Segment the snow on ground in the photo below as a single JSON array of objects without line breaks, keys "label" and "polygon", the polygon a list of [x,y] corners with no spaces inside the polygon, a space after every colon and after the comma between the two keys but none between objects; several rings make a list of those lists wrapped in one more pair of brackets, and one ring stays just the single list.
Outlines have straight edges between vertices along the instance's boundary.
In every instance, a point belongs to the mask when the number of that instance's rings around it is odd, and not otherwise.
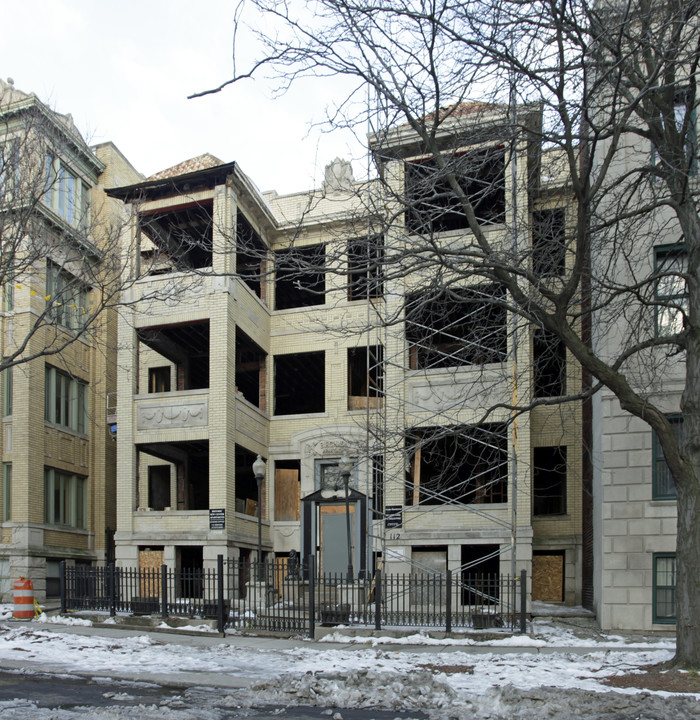
[{"label": "snow on ground", "polygon": [[[641,666],[670,660],[675,644],[668,638],[629,641],[622,636],[591,633],[582,638],[581,630],[538,619],[532,624],[532,635],[491,639],[457,638],[434,640],[422,632],[405,638],[383,638],[385,643],[407,646],[404,650],[378,646],[378,638],[349,638],[336,632],[322,645],[300,642],[293,649],[272,649],[236,643],[235,636],[219,643],[180,643],[160,634],[112,637],[101,636],[97,627],[86,635],[59,631],[56,625],[76,619],[53,617],[51,630],[36,623],[0,623],[0,663],[27,663],[26,667],[65,673],[84,673],[112,677],[154,673],[169,675],[176,681],[180,673],[213,673],[250,679],[252,688],[221,696],[219,701],[232,707],[254,703],[307,704],[337,707],[419,708],[435,717],[484,718],[608,718],[599,711],[603,705],[610,708],[611,716],[629,706],[630,717],[635,717],[637,704],[644,704],[646,718],[673,718],[677,720],[696,717],[699,697],[673,698],[674,708],[672,716],[662,694],[644,695],[633,689],[614,690],[600,682],[607,676],[632,671]],[[74,715],[12,714],[9,708],[0,706],[0,718],[69,719]],[[139,714],[139,718],[174,719],[191,717],[172,708]],[[528,648],[530,652],[512,652],[512,645]],[[0,605],[0,620],[9,616]],[[103,717],[126,718],[130,716],[117,714]],[[591,646],[591,652],[581,652],[582,646]],[[424,646],[412,652],[410,644]],[[193,718],[220,717],[198,714]],[[542,712],[542,706],[556,710]]]}]

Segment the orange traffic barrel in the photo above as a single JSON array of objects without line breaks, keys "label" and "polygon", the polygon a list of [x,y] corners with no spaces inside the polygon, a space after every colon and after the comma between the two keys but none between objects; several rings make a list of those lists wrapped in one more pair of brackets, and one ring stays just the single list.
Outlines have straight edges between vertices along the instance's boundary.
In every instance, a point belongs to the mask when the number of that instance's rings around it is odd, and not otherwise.
[{"label": "orange traffic barrel", "polygon": [[27,578],[21,577],[14,584],[14,606],[13,619],[20,620],[29,620],[34,618],[34,589],[32,581]]}]

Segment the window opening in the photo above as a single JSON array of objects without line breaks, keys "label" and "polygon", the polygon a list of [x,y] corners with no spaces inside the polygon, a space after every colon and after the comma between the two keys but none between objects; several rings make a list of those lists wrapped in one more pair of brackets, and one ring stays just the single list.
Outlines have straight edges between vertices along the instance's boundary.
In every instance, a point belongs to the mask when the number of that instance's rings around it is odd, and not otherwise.
[{"label": "window opening", "polygon": [[73,330],[80,330],[85,326],[88,316],[89,307],[88,290],[84,284],[70,273],[53,262],[48,261],[47,265],[46,288],[49,307],[48,314],[50,321]]},{"label": "window opening", "polygon": [[676,622],[676,605],[675,601],[676,579],[676,553],[654,553],[653,558],[653,614],[655,623],[666,623],[670,624]]},{"label": "window opening", "polygon": [[170,366],[160,366],[158,367],[149,368],[148,372],[149,378],[148,383],[149,393],[155,393],[170,392],[171,370]]},{"label": "window opening", "polygon": [[685,325],[685,317],[688,307],[688,292],[685,276],[687,272],[687,256],[684,245],[673,245],[654,248],[655,273],[657,277],[655,284],[656,331],[658,336],[663,336],[682,332]]},{"label": "window opening", "polygon": [[275,309],[280,310],[325,304],[325,245],[317,245],[301,247],[295,247],[275,252]]},{"label": "window opening", "polygon": [[[652,429],[652,498],[658,500],[675,499],[677,495],[673,477],[665,458],[664,452],[656,432]],[[675,436],[678,441],[682,441],[683,423],[683,419],[681,415],[668,416],[669,423],[670,422]]]},{"label": "window opening", "polygon": [[503,362],[507,355],[507,331],[504,287],[493,285],[464,288],[447,289],[436,295],[413,294],[408,296],[405,309],[406,319],[406,338],[409,345],[409,369],[427,369]]},{"label": "window opening", "polygon": [[559,397],[566,394],[566,349],[563,341],[554,334],[540,328],[536,328],[533,333],[533,389],[535,398],[554,397]]},{"label": "window opening", "polygon": [[369,408],[377,408],[381,403],[380,397],[383,393],[384,372],[383,367],[383,346],[370,346],[368,347],[348,348],[348,410],[354,410],[365,409],[369,403]]},{"label": "window opening", "polygon": [[533,448],[533,466],[532,471],[533,493],[533,512],[534,516],[545,515],[566,514],[567,453],[567,448],[563,446],[547,446]]},{"label": "window opening", "polygon": [[144,274],[152,275],[175,271],[207,268],[212,266],[213,250],[213,201],[203,201],[179,206],[168,210],[139,214],[139,229],[151,242],[150,248],[146,243],[142,255]]},{"label": "window opening", "polygon": [[281,460],[275,462],[275,496],[274,509],[276,521],[299,521],[301,508],[300,460]]},{"label": "window opening", "polygon": [[[252,469],[253,464],[256,460],[257,454],[239,445],[235,445],[235,512],[257,517],[257,482]],[[266,505],[265,499],[266,495],[266,480],[263,478],[262,491],[262,518],[266,517],[265,509]]]},{"label": "window opening", "polygon": [[405,505],[484,504],[507,503],[508,484],[507,427],[505,423],[487,423],[482,425],[457,428],[416,429],[407,436],[407,449],[411,459],[406,481]]},{"label": "window opening", "polygon": [[349,242],[347,248],[348,276],[348,300],[352,301],[359,300],[365,300],[369,298],[380,298],[383,294],[383,265],[384,257],[383,236],[377,235],[355,239]]},{"label": "window opening", "polygon": [[325,412],[325,355],[324,351],[291,354],[277,355],[274,359],[275,389],[275,402],[274,415],[283,415]]},{"label": "window opening", "polygon": [[247,401],[265,411],[265,389],[266,355],[263,350],[238,328],[236,328],[236,356],[235,379],[237,389]]},{"label": "window opening", "polygon": [[87,529],[87,478],[73,474],[66,473],[53,468],[45,468],[45,520],[47,524],[64,525],[81,529]]},{"label": "window opening", "polygon": [[469,228],[468,222],[460,201],[450,186],[446,175],[453,174],[472,207],[479,223],[503,223],[505,219],[505,150],[501,147],[484,149],[442,156],[447,166],[445,170],[439,169],[433,157],[407,162],[405,168],[406,199],[408,206],[406,213],[406,226],[411,233],[424,234]]},{"label": "window opening", "polygon": [[565,243],[565,213],[563,209],[552,209],[533,212],[532,244],[533,273],[540,277],[564,275],[566,250]]},{"label": "window opening", "polygon": [[262,298],[261,289],[261,280],[263,273],[263,264],[265,256],[265,247],[259,234],[254,228],[241,210],[237,208],[236,241],[236,266],[237,274],[256,296]]},{"label": "window opening", "polygon": [[162,511],[171,506],[171,465],[154,465],[148,467],[148,506],[153,510]]},{"label": "window opening", "polygon": [[83,434],[87,433],[88,410],[87,406],[88,400],[87,384],[51,366],[45,365],[45,421]]}]

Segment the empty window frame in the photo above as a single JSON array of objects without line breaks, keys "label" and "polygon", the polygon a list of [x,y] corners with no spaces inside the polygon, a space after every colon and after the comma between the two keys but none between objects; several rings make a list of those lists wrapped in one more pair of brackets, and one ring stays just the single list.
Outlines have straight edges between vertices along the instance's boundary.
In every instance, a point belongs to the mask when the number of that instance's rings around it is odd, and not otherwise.
[{"label": "empty window frame", "polygon": [[448,176],[453,175],[473,209],[479,223],[502,223],[505,219],[505,150],[501,147],[484,149],[442,156],[446,164],[446,169],[439,169],[434,158],[408,161],[405,166],[406,206],[406,227],[411,233],[424,234],[469,228],[460,197],[456,196],[449,183]]},{"label": "empty window frame", "polygon": [[533,272],[537,277],[558,276],[564,275],[566,254],[565,237],[565,211],[561,209],[549,209],[533,212],[532,221],[532,254]]},{"label": "empty window frame", "polygon": [[265,387],[266,355],[263,350],[238,328],[236,328],[236,356],[235,377],[236,387],[246,400],[258,408],[265,409]]},{"label": "empty window frame", "polygon": [[661,246],[654,248],[655,274],[656,278],[655,285],[656,333],[660,336],[664,336],[682,332],[685,324],[685,316],[688,306],[688,292],[685,276],[687,272],[687,256],[684,246],[679,245]]},{"label": "empty window frame", "polygon": [[374,514],[374,518],[378,519],[383,517],[385,512],[385,472],[384,457],[381,455],[375,455],[372,459],[372,506]]},{"label": "empty window frame", "polygon": [[[665,458],[658,436],[654,430],[652,430],[652,498],[658,500],[670,500],[675,499],[677,495],[674,480]],[[672,426],[674,434],[678,440],[681,440],[683,428],[683,419],[681,415],[672,415],[667,417]]]},{"label": "empty window frame", "polygon": [[139,214],[139,229],[152,243],[152,249],[145,248],[147,253],[141,257],[144,263],[143,274],[156,274],[178,270],[202,269],[212,266],[213,254],[213,201],[202,201],[180,205],[167,210]]},{"label": "empty window frame", "polygon": [[48,261],[47,266],[46,285],[48,309],[48,318],[53,322],[73,330],[78,330],[83,328],[88,317],[89,308],[88,291],[85,285],[70,273],[53,262]]},{"label": "empty window frame", "polygon": [[295,247],[275,252],[275,309],[281,310],[325,304],[325,246],[320,244],[311,246]]},{"label": "empty window frame", "polygon": [[384,386],[383,351],[383,346],[371,346],[367,347],[348,348],[348,410],[357,410],[369,407],[373,408],[378,406],[378,399],[383,393]]},{"label": "empty window frame", "polygon": [[[684,90],[677,93],[674,99],[673,120],[678,137],[682,142],[682,158],[680,151],[680,143],[673,148],[672,141],[667,145],[667,161],[668,169],[673,170],[678,169],[685,172],[689,175],[697,174],[698,164],[697,149],[697,109],[693,106],[689,107],[689,100],[694,98],[694,94]],[[657,148],[652,142],[652,151],[651,164],[655,166],[664,166]],[[662,109],[659,116],[660,123],[659,127],[666,128],[666,117]]]},{"label": "empty window frame", "polygon": [[502,362],[507,357],[507,314],[505,306],[505,290],[496,284],[466,288],[447,289],[436,295],[413,294],[407,297],[405,312],[406,324],[406,338],[409,345],[409,369],[428,369]]},{"label": "empty window frame", "polygon": [[236,270],[238,275],[257,297],[261,297],[261,281],[265,256],[265,247],[260,236],[242,212],[238,208],[236,227]]},{"label": "empty window frame", "polygon": [[148,507],[157,511],[162,511],[171,506],[171,465],[154,465],[148,467]]},{"label": "empty window frame", "polygon": [[675,601],[676,581],[676,553],[654,553],[653,558],[653,622],[661,624],[672,624],[676,622],[676,605]]},{"label": "empty window frame", "polygon": [[274,359],[274,415],[280,415],[319,413],[325,411],[325,351],[312,352],[277,355]]},{"label": "empty window frame", "polygon": [[567,450],[566,446],[533,447],[532,476],[533,514],[537,516],[566,514],[567,462]]},{"label": "empty window frame", "polygon": [[88,385],[51,366],[47,365],[45,369],[45,421],[83,434],[87,433],[88,409]]},{"label": "empty window frame", "polygon": [[506,503],[508,498],[508,482],[507,425],[503,423],[486,423],[479,426],[468,426],[457,428],[418,429],[408,434],[407,441],[407,452],[412,456],[406,483],[405,505],[481,504]]},{"label": "empty window frame", "polygon": [[87,478],[77,475],[63,472],[57,469],[46,467],[45,472],[45,520],[47,524],[63,525],[81,529],[87,529]]},{"label": "empty window frame", "polygon": [[169,392],[171,388],[171,366],[160,366],[158,367],[153,367],[148,369],[148,393],[154,393]]},{"label": "empty window frame", "polygon": [[360,238],[349,241],[347,247],[348,279],[348,300],[353,301],[381,297],[383,293],[383,268],[384,256],[383,237],[378,235]]},{"label": "empty window frame", "polygon": [[533,393],[535,398],[558,397],[566,395],[566,349],[564,344],[556,335],[537,327],[533,333]]},{"label": "empty window frame", "polygon": [[[257,456],[257,454],[239,445],[235,445],[235,512],[251,516],[257,516],[258,508],[257,481],[252,468]],[[262,517],[265,517],[265,495],[266,491],[265,480],[263,477],[261,491],[263,500],[261,509]]]}]

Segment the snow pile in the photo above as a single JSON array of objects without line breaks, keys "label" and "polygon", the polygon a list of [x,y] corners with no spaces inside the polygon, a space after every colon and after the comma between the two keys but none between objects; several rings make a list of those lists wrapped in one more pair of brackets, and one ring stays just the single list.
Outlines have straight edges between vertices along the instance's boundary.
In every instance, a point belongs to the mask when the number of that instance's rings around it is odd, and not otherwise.
[{"label": "snow pile", "polygon": [[410,674],[410,679],[399,673],[378,672],[370,669],[364,669],[345,672],[309,673],[299,676],[286,675],[269,681],[255,684],[249,690],[229,697],[229,702],[239,704],[246,701],[259,702],[261,696],[265,698],[265,702],[273,704],[363,708],[380,707],[394,710],[413,709],[450,709],[451,712],[463,704],[457,698],[455,691],[446,683],[428,671],[415,671]]},{"label": "snow pile", "polygon": [[82,618],[58,615],[51,616],[47,616],[44,611],[36,620],[37,622],[42,623],[59,624],[69,626],[84,626],[89,627],[93,626],[93,622],[90,620]]}]

